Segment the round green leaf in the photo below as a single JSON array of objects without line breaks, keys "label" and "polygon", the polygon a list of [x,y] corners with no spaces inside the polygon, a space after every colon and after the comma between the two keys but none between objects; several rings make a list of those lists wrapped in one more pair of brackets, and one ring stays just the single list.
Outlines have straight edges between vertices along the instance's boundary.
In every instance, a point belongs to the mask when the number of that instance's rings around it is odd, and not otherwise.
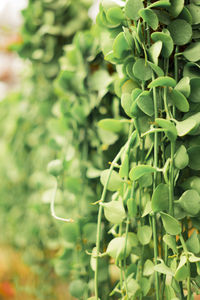
[{"label": "round green leaf", "polygon": [[172,270],[168,267],[167,267],[163,261],[161,261],[161,263],[154,266],[154,270],[157,272],[161,273],[162,274],[173,276],[174,274]]},{"label": "round green leaf", "polygon": [[183,54],[185,58],[191,62],[195,62],[200,60],[200,42],[196,41],[195,43],[192,43],[184,50]]},{"label": "round green leaf", "polygon": [[190,82],[191,86],[191,91],[190,98],[189,96],[190,101],[197,103],[199,103],[200,101],[200,78],[192,78]]},{"label": "round green leaf", "polygon": [[185,7],[184,7],[181,12],[179,16],[179,19],[183,19],[189,23],[190,24],[192,24],[192,16],[189,10]]},{"label": "round green leaf", "polygon": [[179,169],[183,169],[187,166],[189,162],[189,157],[187,153],[187,151],[184,145],[181,145],[178,149],[175,155],[174,159],[174,163],[176,167],[177,168]]},{"label": "round green leaf", "polygon": [[157,1],[149,5],[148,8],[158,7],[165,8],[172,6],[171,5],[170,1],[168,0],[159,0],[161,1]]},{"label": "round green leaf", "polygon": [[170,141],[175,141],[177,137],[177,131],[175,126],[171,121],[164,119],[160,118],[156,118],[155,121],[159,126],[166,130],[165,132],[167,136]]},{"label": "round green leaf", "polygon": [[156,42],[149,48],[149,52],[150,58],[154,64],[158,65],[158,58],[160,55],[162,48],[162,43],[160,40]]},{"label": "round green leaf", "polygon": [[179,199],[178,202],[183,210],[189,214],[193,216],[194,216],[199,213],[200,207],[200,197],[197,191],[190,189],[192,190],[189,190],[185,191]]},{"label": "round green leaf", "polygon": [[125,18],[124,17],[122,10],[119,6],[114,6],[116,7],[112,7],[107,10],[106,13],[107,20],[111,23],[115,25],[120,25],[121,21]]},{"label": "round green leaf", "polygon": [[184,112],[188,112],[189,110],[189,104],[186,98],[182,93],[175,89],[171,89],[173,90],[170,90],[170,97],[173,103],[180,111]]},{"label": "round green leaf", "polygon": [[148,88],[161,87],[159,86],[166,87],[164,86],[171,87],[175,87],[176,85],[176,81],[172,78],[167,76],[163,76],[158,78],[157,78],[151,82],[148,86]]},{"label": "round green leaf", "polygon": [[171,5],[168,9],[168,10],[173,17],[176,18],[180,14],[184,7],[184,0],[171,0],[170,3],[171,1]]},{"label": "round green leaf", "polygon": [[154,272],[154,266],[153,262],[149,259],[148,258],[145,262],[143,269],[143,275],[145,276],[149,276],[153,274]]},{"label": "round green leaf", "polygon": [[127,51],[130,49],[123,32],[120,32],[115,39],[113,45],[113,52],[115,57],[121,59],[119,58],[123,58]]},{"label": "round green leaf", "polygon": [[104,212],[106,219],[110,222],[114,224],[120,224],[126,216],[126,214],[122,201],[114,201],[114,200],[107,203],[100,203],[104,208]]},{"label": "round green leaf", "polygon": [[182,93],[185,97],[189,97],[190,93],[190,78],[188,77],[183,77],[178,83],[175,88],[178,91]]},{"label": "round green leaf", "polygon": [[140,0],[127,0],[125,6],[125,15],[129,18],[133,20],[138,20],[139,18],[139,13],[138,15],[139,10],[143,8],[144,7],[142,1]]},{"label": "round green leaf", "polygon": [[177,281],[181,281],[186,280],[189,275],[188,269],[185,264],[186,264],[187,260],[186,256],[182,256],[180,260],[180,262],[174,276]]},{"label": "round green leaf", "polygon": [[87,283],[82,280],[78,280],[80,279],[76,280],[75,280],[70,283],[69,287],[69,291],[72,296],[76,298],[80,298],[84,294],[87,289]]},{"label": "round green leaf", "polygon": [[160,183],[156,188],[154,192],[153,191],[152,200],[152,210],[155,212],[163,211],[164,210],[168,210],[169,204],[169,189],[167,184]]},{"label": "round green leaf", "polygon": [[[122,180],[120,176],[117,172],[113,170],[111,174],[110,178],[108,182],[107,189],[111,191],[116,191],[120,188],[122,181]],[[107,182],[109,173],[110,173],[110,169],[105,169],[107,170],[102,171],[101,175],[100,180],[103,186],[105,186]]]},{"label": "round green leaf", "polygon": [[163,44],[163,48],[162,46],[161,54],[164,56],[162,57],[168,58],[171,54],[173,50],[174,47],[172,38],[171,37],[171,36],[166,33],[162,32],[155,32],[151,34],[151,37],[154,42],[161,41]]},{"label": "round green leaf", "polygon": [[174,254],[177,254],[178,252],[177,246],[176,243],[176,238],[173,236],[167,234],[163,236],[163,240],[168,246],[170,248],[173,250]]},{"label": "round green leaf", "polygon": [[121,122],[119,121],[121,120],[111,119],[103,119],[98,122],[98,126],[103,129],[106,130],[111,131],[117,133],[121,131],[123,127]]},{"label": "round green leaf", "polygon": [[146,245],[149,244],[150,240],[151,240],[152,232],[152,228],[149,226],[145,225],[138,228],[137,236],[139,241],[142,245]]},{"label": "round green leaf", "polygon": [[146,114],[149,116],[153,116],[154,114],[154,106],[152,97],[151,92],[147,91],[144,91],[138,96],[137,100],[137,104],[140,109]]},{"label": "round green leaf", "polygon": [[[128,238],[127,240],[127,244],[125,237],[117,237],[113,239],[112,239],[108,245],[106,252],[108,255],[115,259],[123,259],[124,257],[124,253],[125,255],[126,253],[125,258],[128,257],[131,251],[131,244]],[[126,252],[125,254],[125,250],[126,248]]]},{"label": "round green leaf", "polygon": [[186,180],[180,185],[184,190],[191,189],[196,190],[200,195],[200,177],[195,176],[191,176],[193,177],[186,178]]},{"label": "round green leaf", "polygon": [[136,101],[138,97],[142,92],[142,90],[138,88],[134,89],[131,95],[132,101],[131,107],[130,110],[131,114],[133,117],[137,117],[139,114],[139,107],[138,109],[137,101]]},{"label": "round green leaf", "polygon": [[158,18],[156,14],[153,10],[146,8],[139,10],[139,14],[142,18],[149,26],[150,27],[154,30],[156,30],[158,26],[159,20],[158,22]]},{"label": "round green leaf", "polygon": [[200,7],[194,4],[190,4],[185,7],[190,11],[190,12],[192,16],[192,24],[199,24],[200,22]]},{"label": "round green leaf", "polygon": [[127,204],[128,212],[131,218],[134,218],[137,214],[137,205],[135,199],[131,198],[129,198],[127,202]]},{"label": "round green leaf", "polygon": [[57,159],[55,160],[54,160],[48,163],[47,169],[48,173],[56,177],[57,176],[59,176],[63,170],[63,162],[61,160]]},{"label": "round green leaf", "polygon": [[139,88],[139,87],[138,83],[130,79],[131,80],[127,80],[122,86],[122,95],[123,93],[127,93],[131,94],[134,89]]},{"label": "round green leaf", "polygon": [[165,213],[161,212],[160,211],[162,221],[166,232],[171,235],[177,235],[181,233],[181,226],[180,224],[176,219],[169,215]]},{"label": "round green leaf", "polygon": [[179,45],[184,45],[188,43],[191,40],[192,36],[192,28],[190,24],[184,20],[180,19],[178,19],[171,22],[168,27],[169,30],[172,38],[174,42],[174,44]]},{"label": "round green leaf", "polygon": [[194,170],[200,170],[200,146],[193,146],[188,149],[189,161],[189,167]]},{"label": "round green leaf", "polygon": [[123,108],[126,114],[130,117],[132,117],[131,111],[131,107],[133,102],[132,99],[131,94],[127,93],[123,93],[121,99],[121,105]]},{"label": "round green leaf", "polygon": [[139,59],[134,63],[133,68],[133,72],[134,76],[142,81],[146,81],[150,79],[152,76],[152,71],[148,64],[145,60],[146,59],[139,58],[141,59]]},{"label": "round green leaf", "polygon": [[197,122],[193,119],[191,118],[189,118],[182,121],[176,123],[176,127],[178,135],[178,136],[182,136],[181,137],[187,134],[193,130],[196,126]]},{"label": "round green leaf", "polygon": [[140,166],[136,166],[131,169],[129,173],[129,178],[134,181],[137,180],[144,175],[148,173],[152,173],[156,171],[156,168],[153,167],[148,165],[138,165]]},{"label": "round green leaf", "polygon": [[186,242],[187,247],[188,251],[189,251],[195,254],[198,254],[200,250],[200,243],[198,238],[197,231],[195,230],[190,237]]},{"label": "round green leaf", "polygon": [[164,76],[164,71],[157,65],[148,61],[148,64],[157,76],[160,77]]}]

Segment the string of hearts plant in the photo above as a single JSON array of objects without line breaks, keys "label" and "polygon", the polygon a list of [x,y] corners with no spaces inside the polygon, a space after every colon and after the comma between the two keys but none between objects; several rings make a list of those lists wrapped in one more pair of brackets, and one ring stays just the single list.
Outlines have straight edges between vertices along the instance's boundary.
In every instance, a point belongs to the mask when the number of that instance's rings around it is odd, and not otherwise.
[{"label": "string of hearts plant", "polygon": [[[100,300],[98,287],[99,265],[105,256],[109,256],[111,265],[113,261],[120,273],[119,279],[109,296],[119,299],[194,299],[195,293],[199,294],[200,284],[200,196],[200,66],[200,0],[166,0],[154,1],[128,0],[118,5],[113,1],[102,0],[97,18],[101,46],[105,59],[116,66],[115,89],[125,116],[130,123],[129,134],[125,143],[121,148],[108,169],[101,172],[101,182],[103,186],[102,196],[98,202],[99,208],[96,246],[93,250],[92,260],[95,264],[95,296],[89,299]],[[101,247],[101,224],[104,216],[110,223],[110,233],[112,237],[104,253]],[[97,124],[101,128],[114,133],[121,124],[120,119],[103,119]]]}]

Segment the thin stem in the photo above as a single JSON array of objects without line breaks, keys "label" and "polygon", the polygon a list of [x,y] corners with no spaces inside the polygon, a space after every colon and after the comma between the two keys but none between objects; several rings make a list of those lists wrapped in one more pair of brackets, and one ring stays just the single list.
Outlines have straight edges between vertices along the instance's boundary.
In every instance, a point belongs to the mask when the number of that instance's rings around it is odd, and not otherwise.
[{"label": "thin stem", "polygon": [[[169,88],[165,87],[164,88],[164,92],[163,96],[164,106],[167,118],[168,119],[172,118],[171,117],[171,113],[168,106],[167,95],[167,89]],[[165,73],[166,77],[168,75],[169,63],[169,59],[165,59],[164,62]]]},{"label": "thin stem", "polygon": [[[174,74],[176,82],[178,82],[178,56],[176,55],[174,55]],[[173,105],[173,117],[175,117],[176,111],[175,105]],[[176,46],[175,54],[178,53],[179,49],[179,48],[180,47]]]},{"label": "thin stem", "polygon": [[171,159],[170,163],[169,178],[169,214],[173,216],[174,214],[174,157],[175,147],[175,143],[173,142],[171,142]]},{"label": "thin stem", "polygon": [[187,283],[187,290],[188,294],[187,296],[187,300],[191,300],[192,299],[191,294],[191,275],[190,264],[188,254],[187,246],[183,237],[181,233],[180,235],[180,241],[182,245],[183,249],[186,254],[187,258],[187,268],[188,272]]}]

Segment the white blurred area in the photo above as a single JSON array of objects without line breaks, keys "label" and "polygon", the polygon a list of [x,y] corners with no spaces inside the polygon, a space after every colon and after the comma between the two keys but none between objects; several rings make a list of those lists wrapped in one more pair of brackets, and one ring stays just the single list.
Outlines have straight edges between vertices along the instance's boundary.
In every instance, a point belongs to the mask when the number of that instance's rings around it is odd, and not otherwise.
[{"label": "white blurred area", "polygon": [[22,22],[21,10],[26,7],[27,0],[0,0],[0,102],[4,99],[9,92],[16,88],[19,82],[19,75],[22,69],[22,63],[18,56],[14,53],[10,51],[9,47],[14,43],[16,43],[20,41],[19,29]]}]

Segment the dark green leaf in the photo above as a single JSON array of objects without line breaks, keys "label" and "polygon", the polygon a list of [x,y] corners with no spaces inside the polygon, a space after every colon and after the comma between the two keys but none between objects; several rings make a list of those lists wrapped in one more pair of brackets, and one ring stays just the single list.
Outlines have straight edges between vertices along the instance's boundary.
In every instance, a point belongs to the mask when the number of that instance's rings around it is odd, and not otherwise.
[{"label": "dark green leaf", "polygon": [[192,36],[192,28],[190,24],[184,20],[180,19],[178,19],[171,22],[168,27],[169,30],[172,38],[174,42],[174,44],[179,45],[184,45],[188,43],[191,40]]},{"label": "dark green leaf", "polygon": [[158,78],[157,78],[151,82],[148,86],[148,88],[158,87],[160,86],[165,87],[163,86],[171,87],[175,87],[176,85],[176,81],[172,78],[167,76],[163,76]]},{"label": "dark green leaf", "polygon": [[158,26],[158,18],[156,14],[153,10],[146,8],[139,10],[139,14],[148,25],[154,30],[156,30]]},{"label": "dark green leaf", "polygon": [[186,59],[192,62],[196,62],[196,61],[200,60],[200,42],[196,41],[195,43],[191,43],[184,51],[183,54]]},{"label": "dark green leaf", "polygon": [[199,213],[200,207],[200,197],[197,191],[190,189],[192,190],[189,190],[185,191],[179,199],[178,202],[184,211],[193,216],[194,216]]},{"label": "dark green leaf", "polygon": [[200,146],[193,146],[188,149],[189,161],[189,167],[194,170],[200,170]]},{"label": "dark green leaf", "polygon": [[140,166],[135,166],[130,170],[129,175],[130,179],[134,181],[137,180],[144,175],[148,173],[151,173],[156,172],[156,168],[153,167],[148,165],[138,165]]},{"label": "dark green leaf", "polygon": [[189,104],[187,100],[183,94],[176,89],[172,89],[170,92],[170,97],[173,103],[180,111],[184,112],[188,112],[189,110]]},{"label": "dark green leaf", "polygon": [[142,81],[146,81],[150,79],[152,76],[152,71],[150,67],[149,67],[147,62],[145,61],[146,60],[141,58],[139,59],[134,63],[133,68],[133,72],[134,76]]},{"label": "dark green leaf", "polygon": [[181,145],[178,149],[176,153],[175,152],[174,163],[176,167],[176,168],[181,169],[183,169],[188,165],[189,161],[189,157],[187,153],[187,151],[184,145]]}]

